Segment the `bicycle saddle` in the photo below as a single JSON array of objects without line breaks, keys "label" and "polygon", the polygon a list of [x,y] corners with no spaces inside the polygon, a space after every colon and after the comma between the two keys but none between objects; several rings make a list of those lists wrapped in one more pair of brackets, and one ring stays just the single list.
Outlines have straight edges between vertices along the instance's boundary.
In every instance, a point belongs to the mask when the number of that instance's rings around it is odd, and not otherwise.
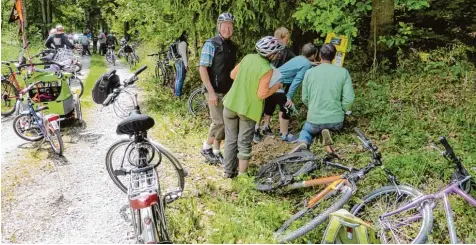
[{"label": "bicycle saddle", "polygon": [[149,116],[145,114],[141,114],[136,112],[132,112],[130,116],[120,122],[117,127],[116,132],[119,135],[124,134],[131,135],[140,132],[146,131],[153,127],[155,123],[154,119]]}]

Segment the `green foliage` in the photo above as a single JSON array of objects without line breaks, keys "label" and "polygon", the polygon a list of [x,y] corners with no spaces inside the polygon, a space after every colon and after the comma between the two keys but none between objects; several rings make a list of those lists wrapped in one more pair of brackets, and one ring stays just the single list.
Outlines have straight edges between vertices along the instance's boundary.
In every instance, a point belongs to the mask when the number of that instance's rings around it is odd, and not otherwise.
[{"label": "green foliage", "polygon": [[325,37],[327,33],[332,32],[345,35],[349,37],[357,37],[359,21],[370,12],[372,8],[372,4],[370,0],[363,1],[351,0],[340,1],[336,0],[329,1],[314,1],[311,3],[301,3],[297,10],[293,15],[300,27],[304,30],[310,30],[318,32],[321,37]]},{"label": "green foliage", "polygon": [[398,25],[397,34],[390,36],[379,36],[379,38],[378,42],[381,43],[385,44],[390,48],[395,47],[399,47],[406,44],[410,38],[412,34],[413,27],[411,24],[407,24],[403,22],[399,22]]}]

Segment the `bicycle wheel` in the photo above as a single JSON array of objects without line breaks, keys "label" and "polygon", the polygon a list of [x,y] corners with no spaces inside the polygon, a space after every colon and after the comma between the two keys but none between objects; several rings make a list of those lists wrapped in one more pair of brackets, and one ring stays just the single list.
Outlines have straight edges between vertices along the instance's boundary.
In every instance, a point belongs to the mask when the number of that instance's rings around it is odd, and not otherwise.
[{"label": "bicycle wheel", "polygon": [[166,190],[165,194],[171,190],[179,188],[183,191],[184,185],[184,179],[186,173],[176,158],[169,152],[161,146],[155,143],[150,142],[132,143],[128,139],[124,139],[117,142],[109,148],[106,158],[106,167],[109,175],[117,187],[127,194],[128,179],[128,175],[125,175],[132,169],[137,167],[135,161],[138,158],[137,153],[140,149],[146,150],[147,158],[149,165],[154,165],[158,164],[156,171],[158,175],[159,184]]},{"label": "bicycle wheel", "polygon": [[165,204],[161,201],[159,199],[159,203],[153,206],[152,207],[154,211],[154,217],[157,231],[158,235],[158,242],[165,243],[170,243],[170,239],[169,236],[167,223],[165,215]]},{"label": "bicycle wheel", "polygon": [[106,59],[108,63],[112,63],[112,58],[111,53],[112,52],[108,51],[106,53]]},{"label": "bicycle wheel", "polygon": [[84,87],[83,83],[78,77],[74,76],[70,78],[68,82],[70,89],[71,92],[74,93],[78,90],[79,90],[79,94],[78,92],[79,97],[81,97],[84,91]]},{"label": "bicycle wheel", "polygon": [[21,114],[16,117],[13,121],[13,128],[15,133],[21,138],[28,141],[38,141],[44,138],[40,128],[36,123],[36,122],[33,117],[29,114]]},{"label": "bicycle wheel", "polygon": [[4,116],[8,116],[14,113],[16,104],[18,97],[18,91],[11,81],[7,80],[2,80],[1,83],[1,115]]},{"label": "bicycle wheel", "polygon": [[387,244],[415,243],[418,244],[426,242],[433,223],[432,209],[430,204],[426,202],[421,206],[416,209],[410,209],[388,217],[382,220],[379,218],[383,214],[394,210],[401,206],[409,203],[415,198],[424,195],[413,187],[405,186],[385,186],[374,191],[363,198],[361,203],[354,206],[351,211],[354,215],[373,225],[379,236],[382,243]]},{"label": "bicycle wheel", "polygon": [[316,160],[314,155],[308,151],[303,151],[301,152],[297,152],[277,158],[266,164],[260,167],[255,177],[256,188],[261,191],[271,191],[285,185],[289,184],[297,177],[310,173],[317,168]]},{"label": "bicycle wheel", "polygon": [[193,116],[198,117],[204,119],[209,118],[209,115],[208,104],[204,94],[205,92],[203,88],[199,88],[195,90],[194,90],[190,96],[188,100],[188,110]]},{"label": "bicycle wheel", "polygon": [[47,125],[46,130],[48,130],[48,140],[54,152],[60,156],[62,156],[64,150],[64,146],[63,141],[61,135],[60,129],[54,129],[48,122]]},{"label": "bicycle wheel", "polygon": [[78,121],[82,123],[82,112],[81,103],[79,98],[77,94],[76,94],[74,95],[73,96],[74,108],[75,112],[75,116]]},{"label": "bicycle wheel", "polygon": [[[349,186],[345,185],[340,188],[336,189],[334,194],[323,200],[311,207],[306,207],[301,210],[284,223],[282,227],[275,232],[275,237],[278,239],[279,243],[286,243],[297,239],[303,236],[313,230],[319,225],[326,221],[331,213],[336,211],[343,207],[348,201],[352,195],[353,189]],[[324,210],[320,209],[316,207],[328,207]],[[304,244],[304,241],[299,242]]]},{"label": "bicycle wheel", "polygon": [[159,65],[157,62],[154,68],[154,75],[155,79],[156,79],[158,80],[160,76],[159,75],[160,72]]},{"label": "bicycle wheel", "polygon": [[159,69],[159,77],[164,87],[168,87],[169,80],[168,75],[168,74],[167,70],[163,62],[159,61],[158,63]]}]

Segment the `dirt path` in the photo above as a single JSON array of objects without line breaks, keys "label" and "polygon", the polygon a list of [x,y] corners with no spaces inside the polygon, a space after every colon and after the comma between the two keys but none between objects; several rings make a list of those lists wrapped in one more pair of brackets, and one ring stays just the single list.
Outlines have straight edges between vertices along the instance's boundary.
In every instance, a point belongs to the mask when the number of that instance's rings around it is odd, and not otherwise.
[{"label": "dirt path", "polygon": [[[89,109],[84,109],[83,113],[86,124],[86,129],[70,128],[64,128],[63,138],[65,142],[65,148],[64,157],[58,157],[53,154],[46,142],[38,150],[38,145],[23,141],[13,133],[11,119],[2,120],[1,150],[2,156],[2,242],[27,243],[134,243],[132,226],[121,217],[121,210],[127,203],[126,197],[113,183],[109,178],[104,163],[107,150],[113,143],[122,138],[115,134],[116,125],[121,119],[116,116],[111,108],[103,108],[96,105]],[[127,68],[119,63],[115,68],[121,80],[131,74]],[[85,68],[89,67],[89,60],[83,59]]]}]

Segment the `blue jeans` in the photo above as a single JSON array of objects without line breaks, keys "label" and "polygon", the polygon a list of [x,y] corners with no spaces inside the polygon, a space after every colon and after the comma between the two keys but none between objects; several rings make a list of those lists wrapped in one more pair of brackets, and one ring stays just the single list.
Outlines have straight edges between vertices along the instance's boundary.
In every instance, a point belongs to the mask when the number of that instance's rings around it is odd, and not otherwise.
[{"label": "blue jeans", "polygon": [[308,146],[311,145],[311,144],[313,140],[322,130],[327,129],[334,131],[338,131],[339,130],[343,127],[343,122],[326,124],[313,124],[307,121],[306,121],[300,133],[299,137],[298,142],[305,142]]},{"label": "blue jeans", "polygon": [[187,71],[186,71],[183,60],[180,59],[175,62],[176,71],[176,75],[175,86],[174,91],[176,96],[181,96],[182,92],[182,88],[185,80]]}]

